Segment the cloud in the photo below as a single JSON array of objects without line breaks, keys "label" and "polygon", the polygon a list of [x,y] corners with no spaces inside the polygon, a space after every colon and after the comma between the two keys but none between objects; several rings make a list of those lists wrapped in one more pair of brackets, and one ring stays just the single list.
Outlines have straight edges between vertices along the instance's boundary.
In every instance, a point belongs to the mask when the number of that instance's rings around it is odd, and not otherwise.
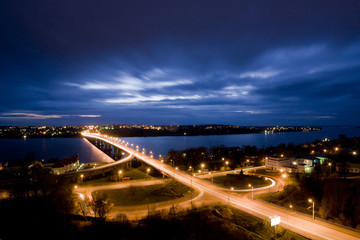
[{"label": "cloud", "polygon": [[96,90],[113,91],[117,90],[128,91],[141,91],[155,89],[159,89],[179,86],[184,85],[190,85],[195,83],[190,79],[174,76],[171,74],[167,74],[163,71],[159,69],[155,69],[137,77],[132,75],[124,72],[120,73],[119,76],[110,77],[110,80],[104,79],[100,81],[88,81],[82,84],[76,83],[64,83],[69,86],[74,86],[86,90]]},{"label": "cloud", "polygon": [[247,72],[240,74],[239,78],[255,78],[264,79],[273,77],[278,75],[282,72],[280,71],[264,71],[258,70],[260,71]]},{"label": "cloud", "polygon": [[321,119],[331,119],[336,117],[333,116],[316,116],[316,118]]},{"label": "cloud", "polygon": [[4,113],[0,114],[0,119],[18,120],[19,119],[37,120],[52,119],[56,119],[69,117],[73,117],[92,118],[97,118],[102,116],[100,115],[59,115],[55,114],[51,115],[42,114],[28,113],[15,112],[11,113]]},{"label": "cloud", "polygon": [[125,98],[118,98],[106,99],[102,101],[106,103],[117,104],[132,104],[146,102],[165,102],[177,100],[190,100],[199,99],[202,97],[198,95],[186,96],[176,96],[160,95],[144,96],[138,95],[134,95],[136,96]]}]

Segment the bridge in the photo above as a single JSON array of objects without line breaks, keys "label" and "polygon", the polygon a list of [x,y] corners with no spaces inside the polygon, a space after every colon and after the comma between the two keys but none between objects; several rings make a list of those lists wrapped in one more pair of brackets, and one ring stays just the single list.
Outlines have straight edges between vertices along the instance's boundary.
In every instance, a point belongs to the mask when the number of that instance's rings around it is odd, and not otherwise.
[{"label": "bridge", "polygon": [[[309,238],[316,239],[356,240],[360,239],[360,233],[344,227],[328,223],[318,219],[314,219],[310,216],[277,206],[260,201],[250,199],[246,197],[234,194],[231,190],[225,191],[216,186],[208,181],[195,177],[192,175],[176,169],[162,162],[135,150],[120,143],[117,139],[92,133],[84,132],[81,134],[87,138],[103,142],[103,144],[109,144],[127,153],[127,157],[114,163],[110,167],[116,166],[119,162],[123,163],[132,159],[135,158],[142,161],[156,169],[184,184],[216,197],[223,202],[229,204],[234,207],[268,221],[275,216],[280,216],[282,220],[282,226]],[[109,164],[102,167],[109,167]]]}]

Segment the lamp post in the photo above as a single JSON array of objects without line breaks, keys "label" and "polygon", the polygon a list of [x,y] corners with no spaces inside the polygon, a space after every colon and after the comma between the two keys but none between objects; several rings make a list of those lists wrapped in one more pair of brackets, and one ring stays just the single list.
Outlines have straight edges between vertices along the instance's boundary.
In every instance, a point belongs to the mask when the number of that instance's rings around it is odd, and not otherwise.
[{"label": "lamp post", "polygon": [[81,185],[83,185],[83,179],[84,175],[82,174],[80,175],[81,181]]},{"label": "lamp post", "polygon": [[254,198],[253,191],[253,187],[252,184],[248,184],[249,189],[251,186],[252,190],[252,201]]},{"label": "lamp post", "polygon": [[330,171],[330,175],[331,173],[331,168],[332,164],[330,163],[328,163],[328,164]]},{"label": "lamp post", "polygon": [[312,205],[313,213],[313,219],[315,219],[315,201],[311,199],[308,199],[309,202],[312,203],[313,207]]},{"label": "lamp post", "polygon": [[147,168],[147,176],[149,174],[150,170],[150,168]]},{"label": "lamp post", "polygon": [[119,170],[118,174],[119,172],[119,183],[121,178],[122,177],[120,177],[122,173],[122,170]]},{"label": "lamp post", "polygon": [[[288,228],[288,208],[287,210],[287,230]],[[289,206],[289,207],[291,210],[293,206],[292,205],[291,203]]]}]

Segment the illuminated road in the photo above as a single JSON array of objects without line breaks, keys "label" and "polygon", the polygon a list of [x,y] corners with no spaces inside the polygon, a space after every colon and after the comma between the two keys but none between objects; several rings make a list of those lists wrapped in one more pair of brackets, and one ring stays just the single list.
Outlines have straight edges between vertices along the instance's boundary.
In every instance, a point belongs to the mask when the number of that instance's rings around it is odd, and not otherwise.
[{"label": "illuminated road", "polygon": [[209,182],[198,178],[181,171],[141,153],[133,149],[120,144],[116,139],[105,137],[95,134],[83,133],[84,137],[96,138],[113,145],[129,153],[134,157],[161,171],[182,183],[195,188],[206,193],[217,197],[225,203],[228,203],[237,208],[256,216],[269,221],[270,217],[277,216],[281,216],[281,225],[285,227],[288,226],[289,229],[300,234],[313,239],[320,239],[353,240],[360,239],[360,233],[341,227],[318,220],[314,220],[309,216],[292,211],[291,212],[286,209],[259,201],[239,196],[234,192],[228,191],[226,192]]}]

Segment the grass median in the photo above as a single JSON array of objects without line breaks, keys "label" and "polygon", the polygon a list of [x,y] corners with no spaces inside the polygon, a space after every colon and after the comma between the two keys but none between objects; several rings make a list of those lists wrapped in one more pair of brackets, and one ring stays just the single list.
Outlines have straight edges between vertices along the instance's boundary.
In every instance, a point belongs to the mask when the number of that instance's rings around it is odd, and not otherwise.
[{"label": "grass median", "polygon": [[106,193],[110,201],[116,206],[127,206],[142,205],[168,201],[176,199],[183,197],[188,196],[192,194],[193,190],[185,185],[173,180],[168,183],[164,184],[159,184],[147,186],[132,186],[128,188],[123,189],[105,190],[97,191],[100,193]]}]

